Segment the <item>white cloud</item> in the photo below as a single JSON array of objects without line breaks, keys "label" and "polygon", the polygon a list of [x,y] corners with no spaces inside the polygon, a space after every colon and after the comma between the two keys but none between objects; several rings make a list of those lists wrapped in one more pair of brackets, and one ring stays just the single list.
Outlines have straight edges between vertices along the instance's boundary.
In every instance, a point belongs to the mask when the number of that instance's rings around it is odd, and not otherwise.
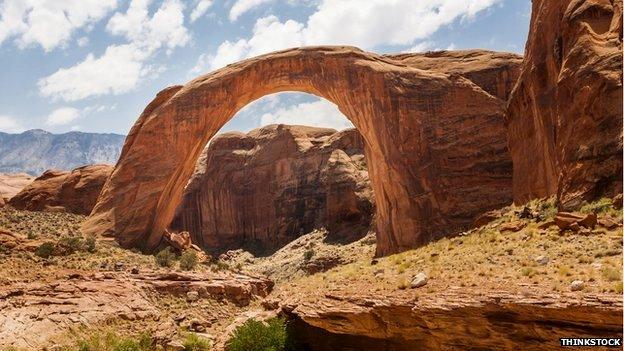
[{"label": "white cloud", "polygon": [[[416,3],[412,0],[322,0],[315,11],[308,19],[306,24],[291,20],[282,23],[276,16],[263,17],[257,20],[251,37],[234,42],[226,41],[219,46],[215,54],[203,58],[205,68],[216,69],[234,61],[280,49],[296,46],[311,45],[353,45],[366,49],[370,49],[383,45],[413,45],[417,41],[422,41],[430,36],[443,26],[458,20],[473,18],[477,13],[491,6],[501,0],[421,0]],[[241,0],[235,4],[242,3],[248,6],[257,2]],[[248,8],[240,5],[242,9]]]},{"label": "white cloud", "polygon": [[87,27],[97,22],[117,7],[117,0],[69,0],[57,1],[35,0],[6,0],[0,4],[0,44],[9,38],[14,37],[19,47],[23,48],[35,45],[39,45],[47,52],[67,43],[76,30]]},{"label": "white cloud", "polygon": [[80,38],[77,41],[78,46],[80,47],[84,47],[88,45],[89,43],[89,38],[85,36]]},{"label": "white cloud", "polygon": [[185,46],[190,40],[190,36],[184,24],[183,4],[178,0],[164,0],[150,18],[149,7],[151,0],[132,0],[127,11],[123,13],[117,12],[112,16],[107,25],[107,30],[112,34],[122,36],[127,39],[128,43],[122,44],[110,45],[101,56],[97,57],[91,52],[83,61],[70,67],[61,69],[50,75],[39,80],[38,84],[40,92],[43,96],[70,101],[74,101],[101,95],[126,93],[137,87],[143,78],[149,74],[153,76],[158,74],[162,67],[155,67],[148,64],[149,60],[161,49],[165,48],[169,51],[177,47]]},{"label": "white cloud", "polygon": [[435,43],[430,41],[424,41],[414,44],[413,46],[406,50],[403,51],[407,53],[424,52],[430,50],[434,47]]},{"label": "white cloud", "polygon": [[78,109],[70,107],[63,107],[55,110],[47,116],[46,121],[46,125],[51,126],[56,126],[67,125],[73,122],[80,117],[81,113]]},{"label": "white cloud", "polygon": [[25,130],[17,120],[16,118],[10,116],[4,115],[0,115],[0,132],[13,133],[20,133],[24,131]]},{"label": "white cloud", "polygon": [[353,127],[352,123],[338,110],[337,106],[326,100],[320,99],[313,102],[308,102],[277,109],[275,112],[263,114],[260,119],[261,125],[274,124],[301,124],[311,126],[335,128],[339,130]]},{"label": "white cloud", "polygon": [[266,3],[273,1],[274,0],[237,0],[231,8],[229,14],[229,19],[232,21],[236,21],[238,18],[240,16],[246,12]]},{"label": "white cloud", "polygon": [[141,78],[150,72],[149,67],[145,67],[144,62],[146,55],[142,49],[131,44],[117,46],[113,45],[108,47],[103,55],[97,58],[90,54],[81,62],[69,68],[61,69],[49,76],[38,81],[40,93],[44,96],[56,99],[60,98],[66,101],[76,101],[89,97],[110,94],[121,94],[131,90],[137,86]]},{"label": "white cloud", "polygon": [[212,5],[212,0],[198,0],[197,3],[190,16],[190,20],[192,24],[194,22],[198,19],[203,16]]}]

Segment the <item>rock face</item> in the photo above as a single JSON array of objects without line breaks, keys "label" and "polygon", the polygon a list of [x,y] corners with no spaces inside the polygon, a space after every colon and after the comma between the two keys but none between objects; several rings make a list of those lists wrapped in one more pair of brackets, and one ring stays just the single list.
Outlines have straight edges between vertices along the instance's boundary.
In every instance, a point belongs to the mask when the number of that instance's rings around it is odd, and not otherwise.
[{"label": "rock face", "polygon": [[26,186],[32,182],[36,178],[26,173],[18,173],[14,174],[4,173],[0,173],[0,201],[7,201],[18,193]]},{"label": "rock face", "polygon": [[31,130],[18,134],[0,133],[0,172],[8,172],[12,173],[23,172],[33,175],[38,175],[49,169],[70,170],[83,165],[103,163],[108,164],[114,164],[119,157],[125,136],[116,134],[107,134],[72,132],[61,134],[54,134],[41,130]]},{"label": "rock face", "polygon": [[108,165],[91,165],[78,168],[69,172],[51,170],[44,173],[10,200],[9,204],[17,209],[36,211],[60,211],[86,215],[90,213],[105,182],[114,167]]},{"label": "rock face", "polygon": [[194,174],[186,188],[182,202],[170,227],[177,231],[187,231],[191,233],[192,241],[205,249],[221,251],[244,247],[260,250],[274,250],[293,240],[303,233],[325,227],[329,233],[329,238],[342,241],[359,239],[369,231],[374,208],[370,184],[364,160],[363,140],[355,129],[338,132],[328,129],[299,126],[271,125],[245,134],[234,132],[217,135],[201,155]]},{"label": "rock face", "polygon": [[577,207],[585,200],[614,195],[622,190],[622,1],[582,0],[534,0],[529,38],[526,45],[524,65],[520,79],[510,99],[508,112],[509,142],[514,165],[513,185],[514,199],[517,203],[523,203],[530,199],[557,195],[561,208],[570,209]]},{"label": "rock face", "polygon": [[468,226],[476,215],[500,206],[509,199],[510,167],[503,116],[503,102],[461,75],[419,69],[397,60],[362,51],[352,47],[312,47],[285,50],[242,61],[198,78],[185,85],[165,89],[148,105],[130,132],[115,171],[107,182],[90,218],[84,223],[83,231],[117,237],[122,246],[152,250],[161,242],[164,231],[173,219],[197,160],[208,141],[241,108],[262,96],[283,91],[307,92],[332,101],[350,119],[363,137],[370,179],[376,201],[377,254],[382,255],[408,249]]},{"label": "rock face", "polygon": [[450,291],[431,298],[418,297],[413,299],[362,297],[329,295],[318,301],[283,305],[282,310],[291,317],[291,326],[298,338],[296,349],[316,351],[345,350],[413,351],[426,350],[463,350],[467,348],[477,350],[552,350],[559,347],[559,339],[571,335],[579,337],[622,337],[622,301],[615,295],[587,295],[579,298],[570,293],[530,296],[502,291],[485,294],[469,294],[456,291]]}]

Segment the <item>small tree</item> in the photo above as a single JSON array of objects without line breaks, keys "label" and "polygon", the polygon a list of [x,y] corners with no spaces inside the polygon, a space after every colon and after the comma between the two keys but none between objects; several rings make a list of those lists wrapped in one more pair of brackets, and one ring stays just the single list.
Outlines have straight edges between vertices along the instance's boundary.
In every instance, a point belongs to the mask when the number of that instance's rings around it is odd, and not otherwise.
[{"label": "small tree", "polygon": [[181,270],[189,271],[194,269],[198,262],[198,258],[196,252],[193,250],[187,250],[185,251],[184,251],[180,258],[179,266]]},{"label": "small tree", "polygon": [[166,247],[166,248],[162,250],[156,254],[155,259],[158,265],[162,267],[171,267],[173,266],[173,262],[175,259],[175,255],[172,251],[170,247]]},{"label": "small tree", "polygon": [[283,351],[286,346],[287,336],[286,321],[282,318],[274,318],[265,323],[251,319],[244,323],[243,325],[236,329],[232,337],[227,343],[227,351]]},{"label": "small tree", "polygon": [[51,242],[43,242],[35,251],[35,255],[46,259],[53,255],[55,247],[53,243]]}]

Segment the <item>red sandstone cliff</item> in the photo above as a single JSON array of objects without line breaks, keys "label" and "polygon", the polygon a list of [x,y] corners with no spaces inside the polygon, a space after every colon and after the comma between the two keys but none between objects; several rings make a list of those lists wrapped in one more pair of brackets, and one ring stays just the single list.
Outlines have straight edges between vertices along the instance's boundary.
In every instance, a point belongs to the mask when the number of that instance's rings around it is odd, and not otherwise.
[{"label": "red sandstone cliff", "polygon": [[530,31],[525,52],[525,60],[520,79],[511,96],[507,115],[510,147],[514,165],[513,184],[514,199],[518,204],[534,198],[557,195],[562,208],[577,208],[583,201],[622,192],[622,0],[590,0],[534,0]]},{"label": "red sandstone cliff", "polygon": [[281,125],[270,125],[245,134],[234,132],[219,135],[212,140],[201,156],[194,174],[186,188],[182,202],[172,223],[172,229],[190,231],[193,242],[209,250],[233,249],[243,247],[259,249],[275,249],[316,228],[327,227],[331,238],[338,240],[352,240],[365,235],[370,228],[373,209],[372,193],[363,155],[363,141],[357,130],[336,131],[332,129]]},{"label": "red sandstone cliff", "polygon": [[69,171],[60,171],[50,170],[45,172],[11,199],[8,204],[18,209],[37,211],[61,211],[87,215],[91,212],[104,183],[114,167],[107,165],[89,165]]}]

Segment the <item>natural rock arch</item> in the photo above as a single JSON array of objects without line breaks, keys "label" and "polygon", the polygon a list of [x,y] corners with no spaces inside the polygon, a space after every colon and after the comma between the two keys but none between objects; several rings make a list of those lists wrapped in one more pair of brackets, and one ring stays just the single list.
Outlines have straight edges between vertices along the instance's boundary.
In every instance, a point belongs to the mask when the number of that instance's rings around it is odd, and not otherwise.
[{"label": "natural rock arch", "polygon": [[163,233],[173,217],[196,161],[207,142],[240,108],[265,95],[285,91],[297,91],[313,94],[333,102],[364,137],[367,161],[376,201],[377,253],[381,255],[404,250],[422,244],[466,225],[474,215],[509,200],[510,165],[503,122],[503,100],[491,95],[461,75],[421,70],[397,60],[348,47],[311,47],[286,50],[242,61],[200,77],[185,85],[166,88],[148,105],[130,132],[119,160],[83,230],[87,233],[115,236],[122,246],[152,250],[161,243]]}]

